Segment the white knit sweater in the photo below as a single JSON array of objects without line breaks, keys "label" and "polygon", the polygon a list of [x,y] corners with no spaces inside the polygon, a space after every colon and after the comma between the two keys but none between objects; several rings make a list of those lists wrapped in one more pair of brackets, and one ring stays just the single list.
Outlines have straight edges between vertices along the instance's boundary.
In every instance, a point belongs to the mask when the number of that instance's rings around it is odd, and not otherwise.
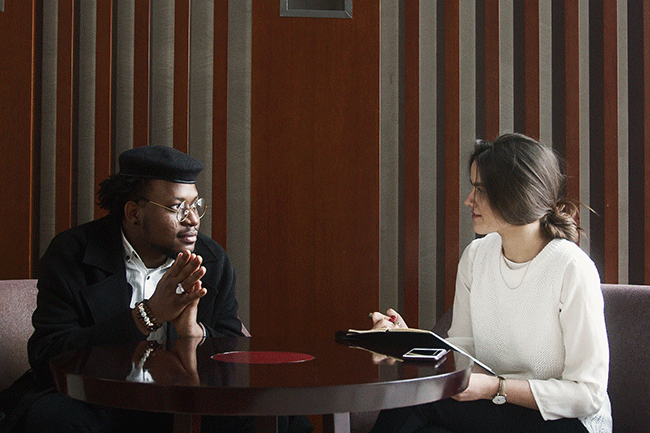
[{"label": "white knit sweater", "polygon": [[508,378],[528,380],[541,414],[545,420],[564,418],[579,418],[590,432],[611,433],[611,411],[607,394],[609,351],[603,311],[604,307],[598,272],[590,258],[573,242],[557,239],[550,242],[530,263],[518,264],[507,261],[501,253],[502,243],[500,235],[493,233],[470,243],[459,262],[452,325],[449,331],[450,340],[466,349],[498,373]]}]

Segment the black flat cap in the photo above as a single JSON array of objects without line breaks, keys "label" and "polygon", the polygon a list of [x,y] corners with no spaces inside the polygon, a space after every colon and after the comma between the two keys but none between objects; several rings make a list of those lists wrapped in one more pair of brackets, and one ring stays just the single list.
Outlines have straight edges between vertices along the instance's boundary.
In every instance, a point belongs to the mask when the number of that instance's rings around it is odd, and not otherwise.
[{"label": "black flat cap", "polygon": [[142,178],[153,179],[160,179],[177,183],[196,183],[196,179],[199,173],[203,168],[203,164],[199,161],[182,152],[171,147],[159,145],[150,145],[135,148],[125,151],[119,156],[119,164],[120,168],[119,175]]}]

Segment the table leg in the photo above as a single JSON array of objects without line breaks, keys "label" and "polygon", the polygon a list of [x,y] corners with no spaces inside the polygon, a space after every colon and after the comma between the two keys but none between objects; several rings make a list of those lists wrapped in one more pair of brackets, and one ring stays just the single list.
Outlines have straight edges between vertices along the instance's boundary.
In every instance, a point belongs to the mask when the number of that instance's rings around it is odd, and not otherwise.
[{"label": "table leg", "polygon": [[173,433],[200,433],[201,429],[201,415],[187,414],[174,414],[174,420]]},{"label": "table leg", "polygon": [[323,415],[323,433],[351,433],[350,422],[350,413],[336,413],[334,414],[329,414]]}]

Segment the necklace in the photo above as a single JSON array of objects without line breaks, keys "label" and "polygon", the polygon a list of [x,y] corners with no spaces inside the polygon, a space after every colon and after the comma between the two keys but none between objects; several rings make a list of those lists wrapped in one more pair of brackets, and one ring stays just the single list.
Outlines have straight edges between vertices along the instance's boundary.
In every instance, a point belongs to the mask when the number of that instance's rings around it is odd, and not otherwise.
[{"label": "necklace", "polygon": [[525,267],[526,267],[524,274],[521,279],[519,283],[516,286],[512,287],[508,284],[504,276],[502,268],[504,262],[505,264],[506,260],[506,259],[503,253],[503,249],[500,252],[499,268],[502,279],[507,288],[511,289],[509,290],[514,290],[520,287],[525,280],[528,270],[532,261],[532,260],[528,261],[528,262]]}]

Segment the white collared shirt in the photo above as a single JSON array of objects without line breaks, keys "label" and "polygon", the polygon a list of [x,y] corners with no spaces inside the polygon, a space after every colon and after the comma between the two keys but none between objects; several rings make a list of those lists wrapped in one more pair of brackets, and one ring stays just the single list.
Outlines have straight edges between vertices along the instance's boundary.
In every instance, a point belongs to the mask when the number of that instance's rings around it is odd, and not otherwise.
[{"label": "white collared shirt", "polygon": [[[124,249],[124,258],[126,269],[126,278],[133,290],[130,304],[130,308],[134,308],[135,304],[145,299],[149,299],[153,294],[159,281],[165,273],[172,265],[174,260],[169,258],[161,266],[151,269],[146,267],[144,263],[135,250],[131,245],[122,231],[122,241]],[[148,340],[156,340],[162,344],[165,338],[167,325],[165,322],[162,327],[148,336]]]}]

